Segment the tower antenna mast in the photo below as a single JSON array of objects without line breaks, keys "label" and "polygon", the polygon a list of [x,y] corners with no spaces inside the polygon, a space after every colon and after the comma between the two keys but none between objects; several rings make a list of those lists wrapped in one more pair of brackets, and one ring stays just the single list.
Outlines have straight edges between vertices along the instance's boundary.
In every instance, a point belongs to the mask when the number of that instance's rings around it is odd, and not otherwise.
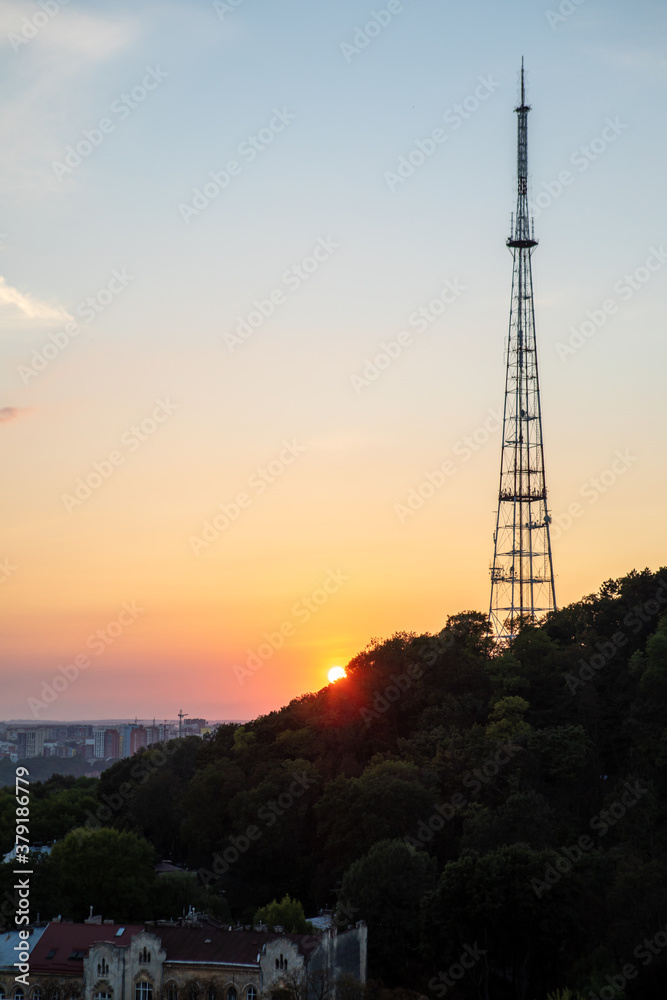
[{"label": "tower antenna mast", "polygon": [[179,724],[179,740],[182,736],[182,727],[183,719],[188,716],[189,713],[183,713],[182,709],[178,712]]},{"label": "tower antenna mast", "polygon": [[527,119],[531,108],[526,103],[523,58],[521,72],[521,103],[515,110],[517,118],[517,204],[510,237],[506,241],[513,255],[513,277],[508,342],[500,478],[491,579],[490,621],[495,637],[500,643],[511,644],[522,623],[536,621],[549,611],[556,610],[556,602],[545,475],[541,408],[536,343],[531,253],[538,244],[531,229],[528,208],[528,174]]}]

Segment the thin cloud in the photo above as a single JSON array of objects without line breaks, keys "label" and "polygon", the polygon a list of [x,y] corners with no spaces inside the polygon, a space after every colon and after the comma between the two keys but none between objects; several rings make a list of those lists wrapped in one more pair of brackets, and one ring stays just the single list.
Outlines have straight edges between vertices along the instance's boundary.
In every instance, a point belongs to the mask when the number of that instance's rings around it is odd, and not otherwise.
[{"label": "thin cloud", "polygon": [[47,325],[59,325],[72,319],[71,315],[61,306],[55,306],[37,301],[31,296],[20,292],[15,288],[7,284],[5,278],[0,275],[0,307],[5,306],[16,311],[29,320],[34,320]]},{"label": "thin cloud", "polygon": [[[104,59],[128,45],[136,36],[136,18],[111,19],[70,7],[57,7],[45,24],[43,19],[44,9],[37,3],[27,3],[23,0],[4,0],[0,13],[0,33],[4,35],[16,53],[30,52],[49,49],[56,53],[67,54],[76,53],[92,59]],[[31,22],[36,13],[41,17],[36,26]]]},{"label": "thin cloud", "polygon": [[[667,76],[667,60],[661,45],[639,47],[628,44],[622,47],[618,45],[597,45],[590,48],[590,52],[595,56],[603,59],[609,64],[621,70],[629,71],[635,74],[641,73],[663,82]],[[656,35],[660,34],[656,30]]]},{"label": "thin cloud", "polygon": [[16,0],[3,0],[0,4],[0,41],[5,49],[3,94],[0,103],[0,133],[4,137],[0,154],[0,167],[5,193],[30,197],[64,189],[53,174],[50,163],[60,155],[69,140],[104,115],[90,95],[96,91],[90,84],[110,60],[129,49],[142,32],[142,22],[134,15],[110,18],[60,5],[55,15],[24,43],[14,41],[15,52],[10,44],[10,34],[23,38],[22,28],[35,14],[40,14],[39,23],[43,21],[44,11],[39,5]]},{"label": "thin cloud", "polygon": [[0,423],[7,423],[19,418],[22,415],[29,412],[31,408],[22,408],[7,406],[5,407],[0,407]]}]

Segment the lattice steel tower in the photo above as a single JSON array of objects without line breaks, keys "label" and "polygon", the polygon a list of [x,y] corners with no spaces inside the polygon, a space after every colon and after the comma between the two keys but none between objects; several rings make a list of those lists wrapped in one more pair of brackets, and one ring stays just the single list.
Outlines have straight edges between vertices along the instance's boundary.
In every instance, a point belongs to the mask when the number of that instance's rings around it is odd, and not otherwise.
[{"label": "lattice steel tower", "polygon": [[528,213],[527,120],[530,109],[525,100],[524,68],[522,59],[521,78],[521,104],[516,109],[518,128],[517,180],[517,206],[507,244],[513,255],[513,279],[507,351],[507,362],[499,492],[491,580],[490,620],[496,639],[511,643],[522,620],[536,620],[556,606],[545,473],[535,328],[531,257],[537,243],[531,230]]}]

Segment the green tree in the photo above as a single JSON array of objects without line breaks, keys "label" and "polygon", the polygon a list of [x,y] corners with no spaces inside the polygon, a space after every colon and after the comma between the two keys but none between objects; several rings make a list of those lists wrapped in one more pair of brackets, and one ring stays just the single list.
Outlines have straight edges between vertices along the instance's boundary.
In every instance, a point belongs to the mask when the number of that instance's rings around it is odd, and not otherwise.
[{"label": "green tree", "polygon": [[203,912],[226,923],[230,922],[231,916],[230,909],[225,897],[208,890],[201,885],[195,872],[179,871],[163,873],[157,876],[154,900],[154,914],[161,919],[177,920],[192,908],[199,912]]},{"label": "green tree", "polygon": [[470,611],[448,616],[445,629],[439,634],[444,637],[450,637],[472,652],[486,656],[490,654],[493,650],[492,628],[487,615],[476,611]]},{"label": "green tree", "polygon": [[543,774],[548,780],[571,782],[581,778],[589,762],[589,753],[593,742],[582,725],[569,725],[550,727],[531,733],[527,746],[530,751],[539,755]]},{"label": "green tree", "polygon": [[331,867],[332,874],[338,875],[356,859],[365,853],[378,841],[402,837],[410,833],[421,818],[428,818],[433,812],[438,796],[434,781],[423,774],[415,764],[404,761],[376,759],[372,761],[360,778],[345,778],[340,776],[328,786],[314,808],[320,821],[318,832],[323,841],[325,856]]},{"label": "green tree", "polygon": [[401,840],[394,839],[377,842],[366,855],[355,862],[344,875],[342,882],[341,897],[350,903],[369,926],[369,963],[371,973],[385,979],[408,983],[414,975],[419,939],[419,912],[422,899],[436,884],[435,862],[425,852],[417,851]]},{"label": "green tree", "polygon": [[310,762],[302,760],[274,760],[268,757],[269,770],[255,786],[238,792],[229,802],[227,825],[219,830],[215,853],[219,859],[229,859],[223,867],[212,858],[204,867],[207,871],[222,872],[221,884],[232,907],[246,922],[250,920],[257,905],[268,899],[281,898],[288,891],[305,899],[311,884],[313,863],[313,836],[312,803],[319,793],[321,786],[320,776]]},{"label": "green tree", "polygon": [[185,798],[189,784],[196,771],[197,757],[202,747],[201,739],[192,736],[147,748],[128,758],[119,761],[101,775],[98,791],[99,802],[96,815],[101,823],[112,825],[119,829],[132,830],[152,842],[160,856],[182,859],[184,852],[181,836],[181,825],[186,817]]},{"label": "green tree", "polygon": [[662,705],[667,701],[667,614],[660,619],[658,627],[655,632],[649,639],[646,646],[646,668],[642,676],[640,684],[640,690],[643,695],[657,701]]},{"label": "green tree", "polygon": [[511,989],[514,997],[525,997],[528,986],[542,992],[562,977],[563,963],[559,953],[571,954],[579,932],[576,901],[580,888],[580,877],[575,869],[537,893],[533,887],[542,883],[548,865],[562,859],[552,850],[535,851],[523,843],[504,846],[482,855],[470,850],[445,865],[436,889],[425,898],[423,908],[423,946],[425,956],[434,962],[454,962],[468,945],[479,952],[480,958],[470,969],[469,980],[481,996],[490,996],[495,991]]},{"label": "green tree", "polygon": [[[57,774],[43,782],[35,782],[30,784],[30,838],[32,844],[49,844],[64,837],[73,828],[84,825],[88,816],[97,808],[96,791],[99,779],[86,777],[78,778]],[[5,853],[11,849],[15,839],[15,791],[13,786],[0,789],[0,852]]]},{"label": "green tree", "polygon": [[253,917],[253,925],[265,924],[271,932],[280,927],[286,933],[312,933],[313,925],[306,921],[303,904],[296,899],[292,899],[286,894],[279,902],[275,899],[267,905],[258,909]]},{"label": "green tree", "polygon": [[206,764],[196,771],[188,785],[184,798],[185,817],[181,826],[180,835],[187,847],[187,862],[197,866],[206,866],[217,847],[221,831],[231,828],[234,820],[229,807],[235,795],[246,789],[247,783],[243,770],[229,758],[224,757]]},{"label": "green tree", "polygon": [[495,703],[489,717],[489,723],[486,730],[486,734],[489,739],[501,743],[508,743],[526,738],[532,734],[532,727],[524,720],[524,716],[530,707],[529,702],[517,695],[504,697]]},{"label": "green tree", "polygon": [[[62,906],[57,886],[53,877],[50,859],[44,854],[30,853],[30,860],[30,909],[33,919],[49,919],[62,911]],[[15,913],[18,903],[15,887],[17,882],[16,865],[12,863],[0,863],[0,931],[16,930]]]},{"label": "green tree", "polygon": [[483,853],[504,845],[526,843],[536,848],[552,844],[554,832],[554,816],[546,800],[531,788],[525,791],[517,790],[510,793],[502,804],[496,810],[478,803],[471,803],[466,807],[460,844],[463,849],[470,848]]},{"label": "green tree", "polygon": [[155,854],[151,845],[133,833],[107,828],[99,830],[78,829],[69,833],[64,840],[54,845],[49,861],[49,868],[58,889],[62,915],[75,921],[80,921],[87,917],[92,905],[94,912],[116,921],[143,921],[151,917],[154,909],[155,875]]}]

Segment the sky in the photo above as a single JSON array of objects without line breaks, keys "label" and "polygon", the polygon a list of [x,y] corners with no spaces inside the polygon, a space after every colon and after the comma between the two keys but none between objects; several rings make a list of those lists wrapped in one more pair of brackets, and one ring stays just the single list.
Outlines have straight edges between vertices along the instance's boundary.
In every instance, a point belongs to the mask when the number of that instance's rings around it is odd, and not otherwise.
[{"label": "sky", "polygon": [[580,0],[447,3],[442,0],[280,0],[113,1],[4,0],[0,12],[0,286],[2,494],[0,717],[35,719],[155,717],[251,718],[325,685],[327,671],[394,631],[438,632],[452,613],[488,610],[512,263],[506,244],[516,187],[516,116],[521,58],[525,60],[529,115],[530,199],[538,241],[533,266],[546,464],[558,604],[567,605],[632,570],[666,564],[664,502],[666,215],[664,192],[667,7],[659,0]]}]

